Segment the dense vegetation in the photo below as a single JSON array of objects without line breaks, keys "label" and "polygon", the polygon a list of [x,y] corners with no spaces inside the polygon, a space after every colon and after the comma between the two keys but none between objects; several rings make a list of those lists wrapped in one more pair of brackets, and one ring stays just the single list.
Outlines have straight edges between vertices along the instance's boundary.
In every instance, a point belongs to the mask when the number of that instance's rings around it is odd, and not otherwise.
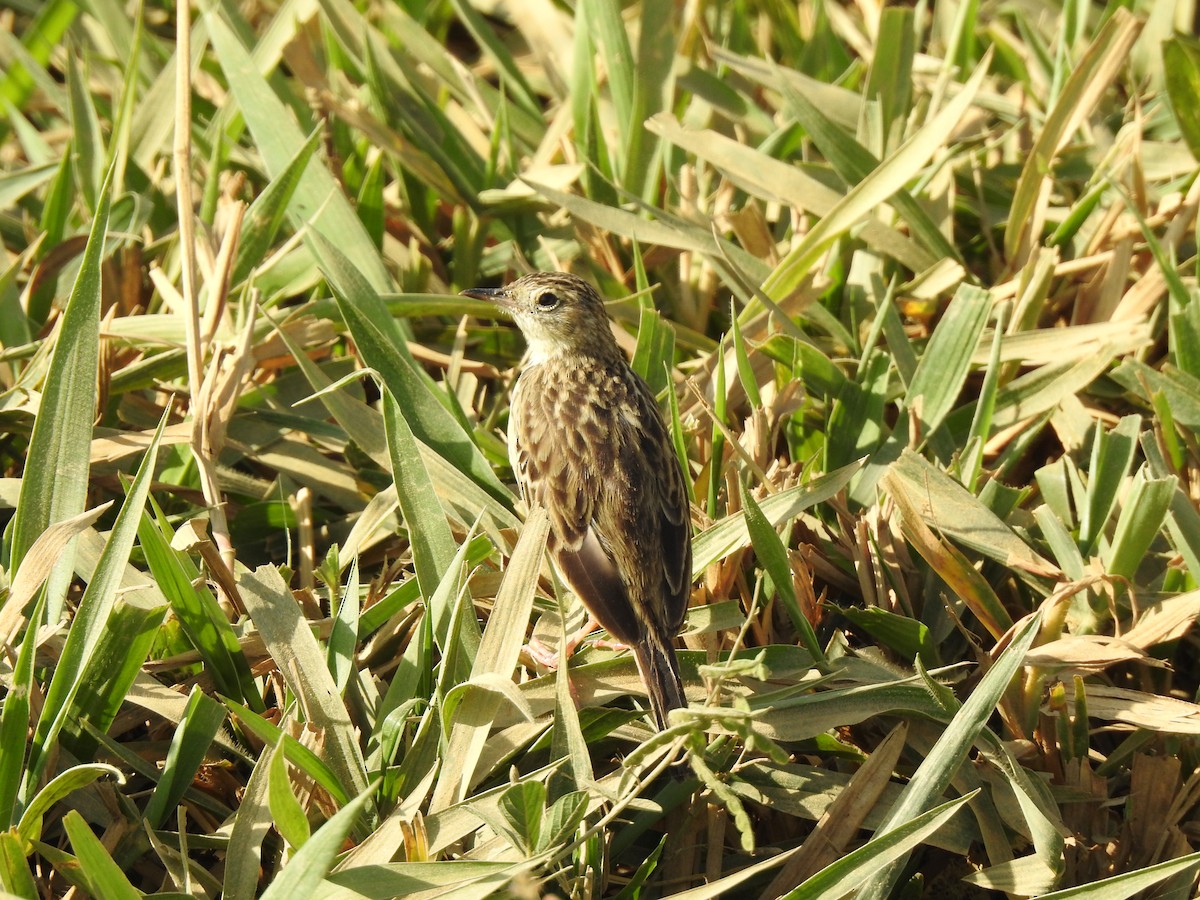
[{"label": "dense vegetation", "polygon": [[[842,896],[1189,897],[1200,862],[1200,670],[1191,625],[1200,612],[1200,301],[1197,248],[1200,63],[1188,1],[875,4],[578,0],[201,1],[181,28],[173,4],[7,0],[0,16],[0,497],[4,520],[0,679],[0,887],[15,896],[434,897]],[[680,652],[692,706],[656,735],[630,655],[590,644],[557,673],[538,668],[522,648],[534,636],[554,645],[582,616],[544,564],[545,516],[516,502],[502,438],[520,335],[460,290],[534,269],[574,270],[601,286],[635,366],[659,393],[694,492],[695,586]]]}]

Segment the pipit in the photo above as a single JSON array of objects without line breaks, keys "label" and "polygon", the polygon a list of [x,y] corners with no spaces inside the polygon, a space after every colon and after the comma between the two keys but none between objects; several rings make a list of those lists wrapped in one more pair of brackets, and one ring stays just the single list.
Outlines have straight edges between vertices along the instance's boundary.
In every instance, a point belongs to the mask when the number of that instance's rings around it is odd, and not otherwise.
[{"label": "pipit", "polygon": [[673,646],[688,604],[692,562],[689,505],[683,472],[654,396],[647,384],[631,369],[613,337],[602,299],[586,281],[569,274],[533,273],[498,289],[470,288],[464,295],[491,301],[509,312],[526,338],[529,347],[511,399],[508,433],[510,458],[523,498],[546,509],[550,520],[549,551],[558,571],[597,623],[632,650],[660,729],[666,727],[669,710],[687,706]]}]

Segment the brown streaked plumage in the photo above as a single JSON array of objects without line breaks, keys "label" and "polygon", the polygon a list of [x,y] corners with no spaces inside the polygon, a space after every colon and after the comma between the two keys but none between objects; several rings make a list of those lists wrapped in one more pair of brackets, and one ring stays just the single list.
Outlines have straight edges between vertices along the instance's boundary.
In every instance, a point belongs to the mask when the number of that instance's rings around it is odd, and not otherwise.
[{"label": "brown streaked plumage", "polygon": [[551,525],[549,549],[558,570],[592,615],[613,637],[632,648],[660,728],[666,726],[668,710],[686,706],[673,644],[687,608],[691,575],[691,545],[689,503],[683,473],[652,391],[627,363],[612,334],[601,298],[586,281],[569,274],[533,273],[499,289],[471,289],[462,293],[495,303],[510,312],[530,346],[512,397],[509,428],[509,455],[524,498],[547,509]]}]

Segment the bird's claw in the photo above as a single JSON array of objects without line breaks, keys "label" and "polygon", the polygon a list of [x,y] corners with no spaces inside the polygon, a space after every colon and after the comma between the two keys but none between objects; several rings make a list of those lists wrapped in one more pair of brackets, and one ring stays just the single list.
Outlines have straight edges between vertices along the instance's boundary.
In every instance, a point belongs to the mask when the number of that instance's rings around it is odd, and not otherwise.
[{"label": "bird's claw", "polygon": [[545,669],[556,670],[559,666],[563,658],[559,651],[549,646],[537,638],[533,638],[522,647],[522,656],[527,656],[530,662]]}]

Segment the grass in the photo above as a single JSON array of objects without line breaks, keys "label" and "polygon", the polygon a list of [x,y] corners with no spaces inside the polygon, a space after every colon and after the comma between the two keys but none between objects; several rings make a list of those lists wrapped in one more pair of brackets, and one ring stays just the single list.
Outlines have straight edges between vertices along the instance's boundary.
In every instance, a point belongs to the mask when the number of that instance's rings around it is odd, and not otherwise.
[{"label": "grass", "polygon": [[[199,3],[188,23],[160,5],[11,1],[0,13],[0,501],[4,516],[0,619],[0,888],[14,896],[611,897],[1191,897],[1196,886],[1200,689],[1193,622],[1200,613],[1200,301],[1197,284],[1200,45],[1189,38],[1194,3],[924,4],[577,2]],[[656,735],[629,654],[589,646],[558,673],[538,671],[521,649],[531,636],[555,643],[581,614],[543,565],[547,520],[512,496],[503,433],[519,335],[459,291],[535,268],[578,271],[603,289],[635,366],[658,391],[694,496],[695,584],[680,654],[692,706]]]}]

